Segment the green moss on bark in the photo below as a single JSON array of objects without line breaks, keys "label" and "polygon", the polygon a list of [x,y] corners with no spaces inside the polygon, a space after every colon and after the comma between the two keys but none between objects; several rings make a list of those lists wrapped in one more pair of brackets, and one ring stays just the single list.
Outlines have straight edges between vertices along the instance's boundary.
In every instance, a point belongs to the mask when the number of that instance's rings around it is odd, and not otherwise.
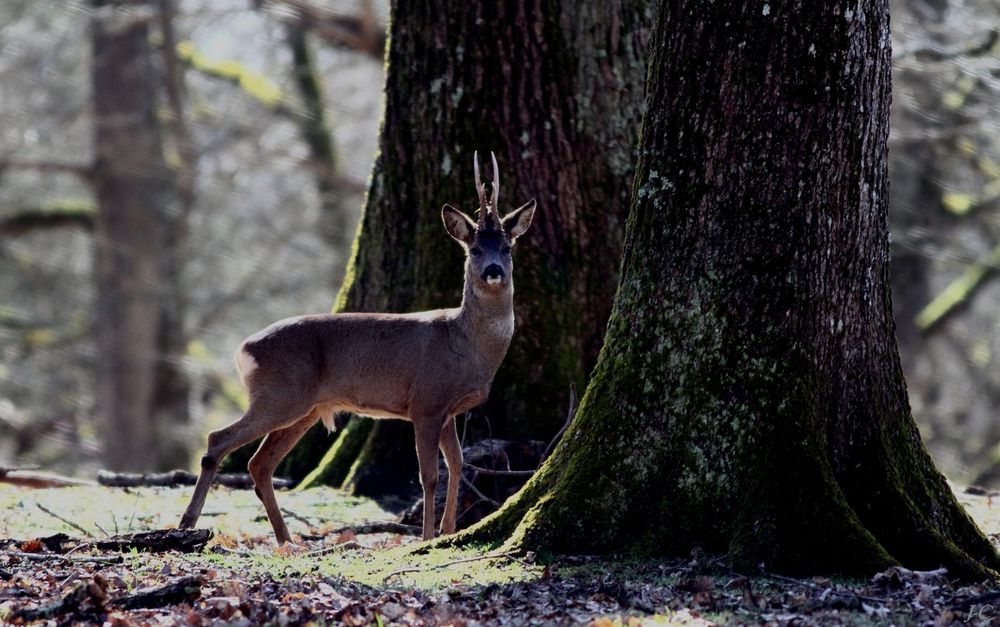
[{"label": "green moss on bark", "polygon": [[344,483],[351,469],[351,465],[364,445],[373,429],[373,419],[358,419],[348,420],[344,429],[313,471],[302,480],[295,489],[299,490],[322,485],[340,487]]}]

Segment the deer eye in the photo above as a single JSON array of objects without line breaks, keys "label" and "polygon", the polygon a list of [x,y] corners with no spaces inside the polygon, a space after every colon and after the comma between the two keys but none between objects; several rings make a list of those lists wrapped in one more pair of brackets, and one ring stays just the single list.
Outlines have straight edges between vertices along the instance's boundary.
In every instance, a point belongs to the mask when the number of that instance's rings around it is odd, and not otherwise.
[{"label": "deer eye", "polygon": [[509,245],[505,245],[502,249],[503,254],[508,255],[512,254],[511,253],[511,248]]},{"label": "deer eye", "polygon": [[483,251],[478,247],[471,247],[470,252],[473,256],[477,256],[477,257],[481,255]]}]

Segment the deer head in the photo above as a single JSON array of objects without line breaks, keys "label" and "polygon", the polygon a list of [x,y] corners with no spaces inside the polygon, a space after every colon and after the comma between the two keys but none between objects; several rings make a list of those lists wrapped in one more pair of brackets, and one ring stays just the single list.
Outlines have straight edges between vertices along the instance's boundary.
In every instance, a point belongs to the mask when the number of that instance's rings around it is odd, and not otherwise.
[{"label": "deer head", "polygon": [[487,198],[486,185],[481,182],[478,161],[478,152],[474,154],[475,185],[479,200],[478,222],[474,222],[464,213],[447,204],[442,207],[442,217],[447,233],[460,243],[467,252],[466,279],[478,292],[502,291],[511,285],[512,263],[511,252],[514,244],[530,225],[536,205],[534,198],[501,218],[498,211],[499,177],[495,155],[491,154],[493,168],[492,195]]}]

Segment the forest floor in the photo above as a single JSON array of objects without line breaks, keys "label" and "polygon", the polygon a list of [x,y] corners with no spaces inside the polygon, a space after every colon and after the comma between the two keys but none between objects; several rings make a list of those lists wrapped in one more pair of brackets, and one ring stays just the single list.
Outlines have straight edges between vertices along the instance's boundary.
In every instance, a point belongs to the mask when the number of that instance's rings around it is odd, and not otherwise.
[{"label": "forest floor", "polygon": [[[531,555],[507,555],[484,548],[413,553],[417,540],[389,533],[356,535],[336,527],[396,519],[394,513],[373,502],[325,489],[278,493],[291,532],[298,535],[305,552],[288,554],[274,549],[270,528],[252,491],[213,489],[199,524],[216,532],[201,552],[140,552],[89,548],[85,543],[115,535],[172,527],[179,518],[192,489],[81,487],[33,490],[3,486],[0,490],[0,537],[18,540],[0,541],[0,621],[4,624],[203,625],[315,624],[382,625],[526,625],[580,623],[598,625],[678,624],[901,625],[1000,624],[1000,595],[995,587],[954,585],[944,573],[892,569],[869,580],[795,579],[765,572],[740,573],[700,556],[682,560],[637,560],[606,557],[537,559]],[[959,498],[995,542],[1000,534],[1000,506],[985,496],[959,494]],[[48,551],[47,545],[63,552],[62,557]]]}]

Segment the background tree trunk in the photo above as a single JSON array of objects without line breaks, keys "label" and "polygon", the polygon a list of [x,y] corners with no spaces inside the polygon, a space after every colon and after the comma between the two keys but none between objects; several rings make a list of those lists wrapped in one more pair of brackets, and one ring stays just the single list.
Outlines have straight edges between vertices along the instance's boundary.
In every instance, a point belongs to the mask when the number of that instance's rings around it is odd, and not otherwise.
[{"label": "background tree trunk", "polygon": [[695,546],[728,556],[741,567],[790,571],[865,574],[897,562],[917,569],[946,565],[960,576],[996,576],[997,554],[960,507],[924,449],[909,411],[897,350],[889,290],[886,155],[890,85],[888,12],[886,0],[829,0],[790,10],[780,4],[712,5],[690,0],[659,4],[650,64],[647,105],[633,204],[627,228],[622,277],[603,350],[576,419],[552,457],[518,496],[465,537],[503,538],[538,550],[579,553],[634,550],[644,553],[686,554]]},{"label": "background tree trunk", "polygon": [[[550,439],[563,423],[570,383],[583,384],[599,351],[617,277],[622,229],[632,177],[645,67],[645,1],[615,0],[587,4],[521,1],[494,6],[463,2],[393,2],[384,118],[380,146],[354,256],[336,309],[342,311],[409,311],[457,305],[461,301],[462,253],[444,234],[439,215],[442,204],[451,203],[471,213],[476,206],[471,162],[473,151],[495,151],[501,172],[503,212],[537,196],[536,222],[515,253],[516,329],[513,342],[483,410],[496,436]],[[411,425],[395,421],[378,421],[349,482],[363,493],[399,490],[400,482],[416,482]],[[318,460],[300,460],[309,467]]]},{"label": "background tree trunk", "polygon": [[[173,257],[180,233],[171,213],[177,210],[172,174],[164,162],[159,125],[156,115],[159,72],[155,72],[147,19],[123,10],[123,4],[94,0],[95,13],[92,24],[94,128],[95,154],[94,177],[98,209],[95,221],[95,267],[97,275],[97,318],[100,361],[98,402],[105,421],[104,443],[106,464],[114,470],[154,470],[187,463],[186,455],[175,445],[161,447],[154,421],[183,420],[187,413],[186,384],[176,351],[183,351],[179,300],[179,266]],[[171,407],[171,412],[153,411],[157,407]]]},{"label": "background tree trunk", "polygon": [[[316,65],[305,24],[293,23],[288,26],[287,41],[292,58],[294,83],[302,103],[302,110],[294,116],[302,140],[309,153],[308,166],[312,171],[320,206],[320,214],[317,226],[321,234],[335,250],[349,250],[353,235],[348,225],[351,221],[337,178],[337,159],[330,126],[327,121],[320,74]],[[331,448],[331,436],[321,424],[316,424],[276,469],[276,475],[299,481],[304,478]],[[341,485],[365,438],[350,437],[342,441],[338,433],[333,439],[338,446],[338,461],[346,467],[337,471],[331,467],[320,473],[325,483]],[[222,466],[223,472],[244,472],[250,459],[261,443],[259,439],[238,449],[228,456]],[[344,265],[339,256],[337,262],[331,265],[331,280],[335,284],[343,280]],[[368,433],[372,424],[354,425],[352,436],[363,430]]]}]

